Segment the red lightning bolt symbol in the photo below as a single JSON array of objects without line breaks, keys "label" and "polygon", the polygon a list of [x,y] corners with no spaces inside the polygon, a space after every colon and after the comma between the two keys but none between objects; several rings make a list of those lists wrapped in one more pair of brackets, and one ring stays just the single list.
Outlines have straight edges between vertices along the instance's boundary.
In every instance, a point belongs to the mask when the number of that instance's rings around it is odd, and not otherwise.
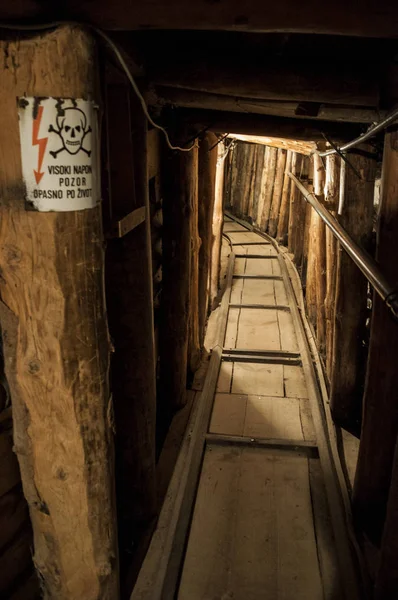
[{"label": "red lightning bolt symbol", "polygon": [[45,172],[41,172],[41,168],[47,144],[48,138],[39,138],[39,133],[41,121],[43,113],[43,106],[40,106],[36,117],[33,122],[32,141],[32,146],[39,145],[38,160],[38,169],[34,171],[36,182],[38,185]]}]

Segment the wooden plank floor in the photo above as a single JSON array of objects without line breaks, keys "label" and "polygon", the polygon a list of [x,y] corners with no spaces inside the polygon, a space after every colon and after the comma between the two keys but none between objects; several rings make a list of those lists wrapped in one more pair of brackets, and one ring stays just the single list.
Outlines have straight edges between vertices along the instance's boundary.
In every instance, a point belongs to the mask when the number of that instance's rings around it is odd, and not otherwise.
[{"label": "wooden plank floor", "polygon": [[[243,258],[236,258],[232,289],[224,349],[239,349],[246,353],[244,363],[233,356],[222,362],[208,432],[213,435],[206,446],[177,598],[181,600],[335,600],[342,598],[333,538],[319,460],[309,456],[304,447],[305,442],[317,443],[308,397],[307,384],[301,364],[287,364],[273,355],[272,361],[267,360],[267,351],[277,351],[279,356],[286,352],[298,354],[297,334],[289,307],[288,295],[282,279],[251,279],[244,276],[281,276],[276,249],[268,243],[257,245],[263,238],[257,234],[248,232],[228,218],[226,228],[236,253]],[[274,449],[264,443],[262,447],[250,445],[253,438],[262,440],[295,441],[298,446]],[[225,436],[238,436],[242,444],[225,443]],[[259,363],[250,358],[256,351],[262,351]]]}]

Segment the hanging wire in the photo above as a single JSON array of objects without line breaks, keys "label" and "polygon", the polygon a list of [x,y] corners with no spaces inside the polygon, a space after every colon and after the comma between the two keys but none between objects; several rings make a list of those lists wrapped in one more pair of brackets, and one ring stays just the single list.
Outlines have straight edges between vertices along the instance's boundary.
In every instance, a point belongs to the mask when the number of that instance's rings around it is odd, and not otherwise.
[{"label": "hanging wire", "polygon": [[167,130],[154,121],[149,113],[145,100],[140,91],[128,66],[118,48],[111,38],[104,32],[100,29],[90,24],[84,24],[76,22],[66,21],[57,21],[46,24],[22,25],[0,23],[0,28],[15,31],[30,31],[52,29],[59,26],[68,25],[87,27],[91,29],[108,44],[118,60],[130,83],[139,100],[145,115],[149,123],[155,128],[159,130],[164,134],[168,147],[172,150],[177,150],[183,152],[189,152],[198,145],[196,141],[188,148],[184,148],[172,145]]}]

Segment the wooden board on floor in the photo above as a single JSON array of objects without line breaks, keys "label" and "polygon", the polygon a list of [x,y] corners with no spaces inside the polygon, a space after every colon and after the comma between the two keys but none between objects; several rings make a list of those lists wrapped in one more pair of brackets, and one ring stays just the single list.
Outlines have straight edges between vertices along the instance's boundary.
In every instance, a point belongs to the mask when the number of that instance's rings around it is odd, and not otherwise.
[{"label": "wooden board on floor", "polygon": [[281,348],[287,351],[298,352],[298,347],[297,338],[291,313],[286,311],[277,311],[277,315],[280,334],[281,342]]},{"label": "wooden board on floor", "polygon": [[261,236],[255,233],[251,232],[237,232],[235,233],[229,233],[228,236],[233,244],[238,244],[253,243],[253,242],[261,244],[267,244],[267,241]]},{"label": "wooden board on floor", "polygon": [[236,347],[243,349],[258,350],[281,350],[281,343],[278,319],[278,311],[269,309],[240,309],[240,313],[237,338]]},{"label": "wooden board on floor", "polygon": [[232,387],[232,393],[261,395],[282,397],[284,396],[283,365],[252,363],[241,363],[234,363]]},{"label": "wooden board on floor", "polygon": [[234,246],[234,254],[247,254],[248,256],[253,255],[277,256],[277,252],[275,248],[271,245],[259,246],[261,245],[247,245],[243,244]]},{"label": "wooden board on floor", "polygon": [[229,448],[209,445],[206,451],[203,466],[178,596],[178,600],[230,599],[243,600],[259,600],[265,598],[276,600],[323,600],[323,596],[313,523],[307,459],[303,455],[255,448]]},{"label": "wooden board on floor", "polygon": [[223,231],[226,233],[233,232],[247,232],[247,229],[243,226],[237,223],[235,223],[231,221],[232,222],[225,222],[223,227]]},{"label": "wooden board on floor", "polygon": [[233,362],[226,361],[222,361],[219,373],[216,391],[220,393],[229,393],[230,391],[232,382]]},{"label": "wooden board on floor", "polygon": [[216,393],[209,430],[210,433],[237,436],[243,436],[257,438],[314,441],[315,437],[312,424],[308,419],[308,414],[306,410],[305,399],[283,397],[272,397],[246,394]]}]

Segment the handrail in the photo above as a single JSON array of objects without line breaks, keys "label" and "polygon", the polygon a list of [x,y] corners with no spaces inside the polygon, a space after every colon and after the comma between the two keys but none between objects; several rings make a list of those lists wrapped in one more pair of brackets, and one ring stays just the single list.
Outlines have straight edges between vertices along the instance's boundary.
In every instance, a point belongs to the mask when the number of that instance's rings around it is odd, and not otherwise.
[{"label": "handrail", "polygon": [[395,319],[398,320],[398,289],[392,286],[382,272],[378,263],[361,247],[353,240],[347,232],[323,205],[303,185],[291,172],[287,174],[303,195],[305,199],[314,209],[328,227],[350,257],[362,272],[373,287],[386,304],[391,311]]}]

